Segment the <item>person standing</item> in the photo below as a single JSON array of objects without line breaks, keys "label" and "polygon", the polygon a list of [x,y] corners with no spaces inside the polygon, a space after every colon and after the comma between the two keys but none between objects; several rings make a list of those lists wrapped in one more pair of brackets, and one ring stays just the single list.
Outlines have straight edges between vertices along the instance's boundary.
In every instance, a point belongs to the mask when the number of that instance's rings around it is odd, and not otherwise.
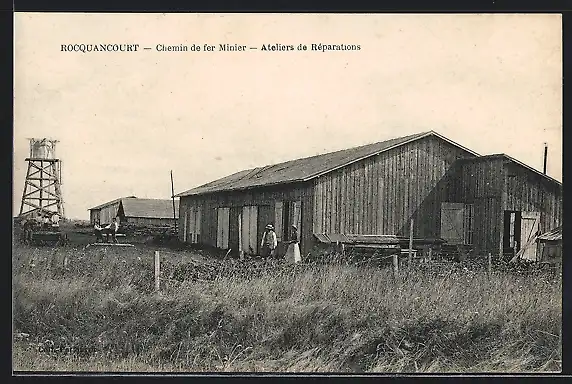
[{"label": "person standing", "polygon": [[289,243],[285,256],[285,258],[288,262],[296,264],[301,261],[301,257],[299,245],[299,239],[298,230],[296,226],[292,225],[288,241]]},{"label": "person standing", "polygon": [[45,228],[49,228],[50,226],[50,218],[49,213],[45,213],[43,216],[43,227]]},{"label": "person standing", "polygon": [[104,228],[101,227],[99,221],[96,221],[95,225],[94,226],[94,231],[96,238],[96,243],[99,242],[104,242],[103,236],[103,232]]},{"label": "person standing", "polygon": [[274,229],[273,225],[269,224],[265,227],[265,231],[262,237],[261,248],[261,257],[266,258],[273,257],[275,250],[277,246],[277,238]]},{"label": "person standing", "polygon": [[108,226],[104,227],[109,230],[109,234],[108,233],[107,236],[107,242],[109,242],[109,235],[110,233],[111,234],[112,240],[113,243],[117,243],[116,235],[119,227],[116,217],[115,216],[112,220],[112,224],[111,222]]}]

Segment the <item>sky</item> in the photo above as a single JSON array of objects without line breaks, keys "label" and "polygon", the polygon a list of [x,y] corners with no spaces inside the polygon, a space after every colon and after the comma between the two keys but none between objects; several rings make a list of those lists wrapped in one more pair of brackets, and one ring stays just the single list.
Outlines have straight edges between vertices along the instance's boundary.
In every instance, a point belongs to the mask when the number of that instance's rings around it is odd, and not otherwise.
[{"label": "sky", "polygon": [[[390,14],[99,14],[15,13],[13,214],[19,213],[29,154],[28,137],[58,139],[57,154],[62,161],[62,188],[66,217],[87,220],[90,207],[130,194],[143,198],[171,198],[170,173],[172,169],[176,194],[237,171],[432,130],[480,154],[505,153],[542,172],[544,143],[548,145],[547,174],[562,181],[562,31],[560,14],[456,14],[438,15]],[[61,44],[140,44],[137,52],[62,52]],[[311,51],[311,44],[358,44],[361,50]],[[261,51],[262,44],[307,45],[307,51]],[[158,52],[155,46],[198,45],[201,52]],[[218,44],[246,45],[245,52],[218,52]],[[203,51],[204,44],[216,45],[215,52]]]}]

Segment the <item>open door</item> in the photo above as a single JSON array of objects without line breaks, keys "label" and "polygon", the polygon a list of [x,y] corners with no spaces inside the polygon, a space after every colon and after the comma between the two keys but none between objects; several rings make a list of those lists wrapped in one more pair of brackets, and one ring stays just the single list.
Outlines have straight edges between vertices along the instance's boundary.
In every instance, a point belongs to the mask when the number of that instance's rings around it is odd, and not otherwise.
[{"label": "open door", "polygon": [[[259,248],[261,241],[262,243],[262,238],[266,225],[271,224],[275,226],[274,222],[275,216],[274,207],[270,205],[258,205],[258,220],[257,224],[259,229],[257,233],[257,244]],[[275,230],[276,232],[276,227]]]},{"label": "open door", "polygon": [[288,238],[291,230],[291,225],[296,225],[299,234],[301,234],[301,201],[288,201],[284,202],[281,210],[282,222],[282,227],[281,234],[284,238]]},{"label": "open door", "polygon": [[292,214],[291,225],[296,225],[299,234],[301,231],[301,201],[294,201],[293,204]]},{"label": "open door", "polygon": [[540,217],[540,212],[521,212],[521,233],[520,244],[521,242],[520,258],[525,260],[538,261],[538,257],[536,237],[539,231]]}]

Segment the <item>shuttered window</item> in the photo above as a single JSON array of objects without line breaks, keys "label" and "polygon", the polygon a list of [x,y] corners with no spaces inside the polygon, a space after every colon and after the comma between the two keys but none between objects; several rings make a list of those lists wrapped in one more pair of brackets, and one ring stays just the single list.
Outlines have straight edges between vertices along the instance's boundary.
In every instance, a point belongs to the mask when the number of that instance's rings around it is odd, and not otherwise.
[{"label": "shuttered window", "polygon": [[442,203],[441,214],[441,237],[450,244],[464,244],[469,245],[473,244],[474,222],[474,207],[472,204],[454,203]]},{"label": "shuttered window", "polygon": [[221,249],[228,249],[229,240],[230,208],[226,207],[216,208],[217,212],[217,247]]},{"label": "shuttered window", "polygon": [[240,227],[240,235],[241,250],[248,254],[256,254],[258,247],[257,240],[258,236],[257,229],[258,206],[244,206],[242,210],[241,216]]}]

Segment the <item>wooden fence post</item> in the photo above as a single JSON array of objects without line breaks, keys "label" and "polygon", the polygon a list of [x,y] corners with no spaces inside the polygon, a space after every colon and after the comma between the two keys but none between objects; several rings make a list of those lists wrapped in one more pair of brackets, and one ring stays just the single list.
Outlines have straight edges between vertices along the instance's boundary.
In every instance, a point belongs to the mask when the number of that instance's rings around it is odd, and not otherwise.
[{"label": "wooden fence post", "polygon": [[392,256],[393,268],[393,276],[395,280],[397,280],[399,272],[398,260],[398,256],[397,254],[393,254]]},{"label": "wooden fence post", "polygon": [[157,293],[160,289],[160,256],[159,251],[155,251],[154,263],[155,271],[155,290]]},{"label": "wooden fence post", "polygon": [[490,275],[492,268],[492,255],[490,251],[488,254],[487,260],[488,258],[487,269],[487,270]]},{"label": "wooden fence post", "polygon": [[412,268],[411,267],[412,262],[413,244],[413,233],[414,221],[415,220],[411,219],[410,226],[409,246],[408,255],[408,269]]}]

